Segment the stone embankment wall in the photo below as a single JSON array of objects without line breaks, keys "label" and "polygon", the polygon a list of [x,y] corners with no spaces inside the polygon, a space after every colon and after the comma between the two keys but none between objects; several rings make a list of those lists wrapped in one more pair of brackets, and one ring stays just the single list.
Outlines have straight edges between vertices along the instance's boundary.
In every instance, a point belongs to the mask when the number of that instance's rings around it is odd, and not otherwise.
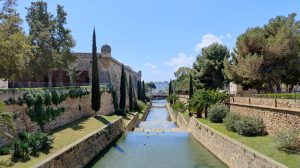
[{"label": "stone embankment wall", "polygon": [[[44,126],[44,130],[47,132],[69,123],[75,121],[84,117],[89,117],[95,115],[91,107],[91,95],[86,95],[81,98],[73,98],[75,99],[68,98],[57,107],[64,107],[65,111],[58,117],[56,119],[49,122]],[[17,105],[11,105],[6,107],[6,112],[13,112],[15,116],[14,119],[14,124],[16,128],[16,132],[15,133],[23,131],[34,132],[40,129],[38,125],[35,122],[31,121],[30,117],[26,114],[29,108],[25,105],[21,106]],[[112,101],[112,97],[110,93],[104,92],[101,96],[101,107],[98,113],[104,115],[113,113],[115,110]],[[0,146],[6,145],[10,142],[6,139],[1,137],[0,142]],[[0,130],[7,130],[7,128],[3,126],[0,126]]]},{"label": "stone embankment wall", "polygon": [[181,113],[178,113],[176,123],[177,121],[177,125],[180,126],[178,127],[184,130],[188,130],[188,123],[185,119]]},{"label": "stone embankment wall", "polygon": [[287,130],[296,129],[300,130],[300,100],[284,99],[259,98],[248,97],[231,97],[229,102],[231,112],[238,113],[242,115],[256,117],[263,119],[266,126],[266,129],[269,134],[273,135],[279,132]]},{"label": "stone embankment wall", "polygon": [[189,95],[178,95],[179,101],[183,103],[188,103]]},{"label": "stone embankment wall", "polygon": [[129,123],[126,128],[127,131],[134,131],[135,127],[141,122],[139,121],[144,121],[148,115],[150,109],[152,105],[152,103],[150,102],[147,107],[143,113],[144,114],[140,117],[142,118],[139,118],[139,113],[136,113],[134,117],[133,117]]},{"label": "stone embankment wall", "polygon": [[196,118],[192,117],[189,123],[189,129],[193,136],[202,144],[221,160],[230,168],[267,168],[265,167],[272,168],[285,168],[287,167],[259,153],[236,141],[226,136],[199,122]]},{"label": "stone embankment wall", "polygon": [[124,132],[124,125],[122,117],[120,117],[114,121],[110,124],[96,130],[92,133],[63,149],[58,153],[48,158],[41,163],[32,167],[49,168],[53,167],[58,168],[65,168],[70,167],[75,168],[79,168],[83,167],[88,163],[96,156],[106,147],[110,144],[119,136]]},{"label": "stone embankment wall", "polygon": [[167,103],[167,111],[168,111],[172,122],[176,122],[177,120],[177,116],[173,110],[169,103]]}]

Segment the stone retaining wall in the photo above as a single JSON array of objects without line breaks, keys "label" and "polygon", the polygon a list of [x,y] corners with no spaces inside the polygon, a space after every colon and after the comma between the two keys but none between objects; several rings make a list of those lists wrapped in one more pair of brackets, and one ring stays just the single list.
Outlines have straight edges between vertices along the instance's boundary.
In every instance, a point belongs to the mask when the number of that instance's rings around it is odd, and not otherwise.
[{"label": "stone retaining wall", "polygon": [[172,108],[168,102],[167,104],[167,111],[168,111],[172,122],[176,122],[177,120],[177,116],[174,112]]},{"label": "stone retaining wall", "polygon": [[257,117],[263,119],[264,124],[266,125],[266,129],[269,134],[273,135],[277,133],[282,131],[294,129],[298,129],[300,132],[300,110],[298,111],[297,111],[290,109],[273,108],[269,107],[257,106],[241,104],[230,104],[230,110],[231,112],[240,114],[246,116]]},{"label": "stone retaining wall", "polygon": [[230,103],[245,104],[252,105],[265,106],[281,108],[299,108],[300,110],[300,100],[298,99],[284,99],[266,98],[248,97],[231,97],[230,99]]},{"label": "stone retaining wall", "polygon": [[141,118],[139,118],[139,113],[136,113],[134,117],[131,120],[127,126],[127,128],[124,128],[128,131],[134,131],[135,127],[141,122],[139,121],[144,121],[148,115],[150,109],[152,105],[151,101],[148,105],[147,103],[147,107],[143,113],[143,114]]},{"label": "stone retaining wall", "polygon": [[198,122],[196,118],[192,117],[189,123],[189,129],[194,137],[202,144],[221,160],[230,168],[287,168],[287,167],[278,162],[271,159],[262,154],[257,152],[234,140],[226,136],[199,122]]},{"label": "stone retaining wall", "polygon": [[179,128],[186,130],[188,129],[188,123],[185,119],[181,113],[178,113],[176,123],[177,121],[177,125],[179,126]]},{"label": "stone retaining wall", "polygon": [[70,168],[68,167],[76,168],[80,168],[84,166],[92,160],[96,156],[106,147],[110,144],[119,136],[124,132],[124,125],[122,117],[120,117],[114,121],[110,124],[103,127],[97,130],[74,143],[66,147],[59,152],[52,156],[51,156],[42,162],[32,167],[47,168],[53,168],[51,167],[60,168]]},{"label": "stone retaining wall", "polygon": [[[65,107],[65,112],[54,120],[51,121],[45,124],[44,129],[47,132],[69,123],[75,121],[84,117],[89,117],[95,115],[91,107],[91,95],[86,95],[81,98],[73,98],[75,99],[68,98],[57,107]],[[17,105],[11,105],[6,107],[6,111],[15,113],[14,122],[16,129],[15,133],[23,131],[34,132],[38,131],[40,128],[36,123],[31,121],[30,117],[26,114],[29,108],[25,105],[21,106]],[[112,97],[110,93],[104,92],[101,96],[101,107],[98,113],[103,115],[110,114],[114,112],[114,107],[112,101]],[[8,139],[0,138],[0,146],[8,145],[9,143]],[[0,129],[3,130],[10,131],[5,127],[0,125]]]}]

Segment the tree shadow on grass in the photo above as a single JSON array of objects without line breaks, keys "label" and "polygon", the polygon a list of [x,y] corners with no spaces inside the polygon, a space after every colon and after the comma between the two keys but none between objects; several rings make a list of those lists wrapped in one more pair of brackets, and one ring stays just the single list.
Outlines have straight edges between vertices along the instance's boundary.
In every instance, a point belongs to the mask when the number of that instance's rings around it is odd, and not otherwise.
[{"label": "tree shadow on grass", "polygon": [[110,123],[108,120],[101,116],[96,116],[95,118],[99,121],[106,125]]}]

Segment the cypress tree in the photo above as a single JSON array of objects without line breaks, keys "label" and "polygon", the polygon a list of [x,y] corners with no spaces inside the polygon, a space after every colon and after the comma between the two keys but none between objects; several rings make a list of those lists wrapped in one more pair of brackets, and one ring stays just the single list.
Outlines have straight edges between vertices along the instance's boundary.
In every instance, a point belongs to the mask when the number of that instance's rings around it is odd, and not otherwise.
[{"label": "cypress tree", "polygon": [[137,81],[137,94],[138,100],[141,100],[141,86],[140,81]]},{"label": "cypress tree", "polygon": [[124,68],[124,66],[122,63],[121,81],[120,84],[120,106],[119,104],[120,109],[122,112],[121,116],[122,115],[125,116],[126,114],[126,76]]},{"label": "cypress tree", "polygon": [[93,36],[92,54],[92,97],[91,101],[92,105],[92,109],[95,111],[95,115],[96,117],[96,112],[99,111],[100,107],[100,91],[99,78],[98,65],[97,54],[96,37],[95,29],[94,27]]},{"label": "cypress tree", "polygon": [[129,97],[129,110],[132,111],[133,109],[133,90],[132,83],[131,74],[129,77],[129,95],[128,93]]},{"label": "cypress tree", "polygon": [[193,89],[193,84],[192,75],[190,75],[190,79],[189,90],[189,98],[191,99],[193,95],[194,90]]},{"label": "cypress tree", "polygon": [[170,79],[169,86],[169,95],[173,94],[172,91],[172,81]]},{"label": "cypress tree", "polygon": [[143,80],[142,85],[142,101],[145,101],[146,99],[146,97],[145,84]]}]

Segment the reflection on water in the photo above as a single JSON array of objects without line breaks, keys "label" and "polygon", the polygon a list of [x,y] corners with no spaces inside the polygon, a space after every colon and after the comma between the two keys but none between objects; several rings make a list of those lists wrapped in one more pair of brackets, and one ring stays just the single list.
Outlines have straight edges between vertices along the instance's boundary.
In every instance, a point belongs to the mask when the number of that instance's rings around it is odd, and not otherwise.
[{"label": "reflection on water", "polygon": [[164,130],[168,130],[176,127],[176,124],[170,121],[166,108],[160,108],[165,106],[166,102],[164,100],[152,102],[154,107],[152,107],[146,120],[138,125],[149,132],[129,132],[125,134],[107,151],[101,154],[86,167],[105,168],[222,168],[227,167],[203,146],[196,141],[188,132],[151,132],[154,129],[158,128]]}]

